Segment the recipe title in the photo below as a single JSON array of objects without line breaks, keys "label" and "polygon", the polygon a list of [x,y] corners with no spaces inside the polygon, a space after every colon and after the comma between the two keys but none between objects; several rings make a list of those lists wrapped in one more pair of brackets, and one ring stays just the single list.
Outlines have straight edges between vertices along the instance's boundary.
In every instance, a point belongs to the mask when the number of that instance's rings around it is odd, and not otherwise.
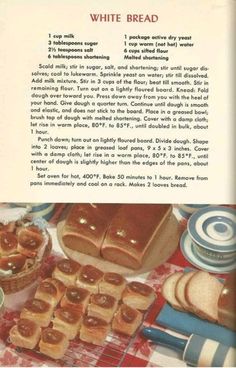
[{"label": "recipe title", "polygon": [[[127,14],[125,17],[126,22],[157,22],[158,20],[158,16],[155,14]],[[90,17],[93,22],[122,22],[123,19],[121,14],[90,14]]]}]

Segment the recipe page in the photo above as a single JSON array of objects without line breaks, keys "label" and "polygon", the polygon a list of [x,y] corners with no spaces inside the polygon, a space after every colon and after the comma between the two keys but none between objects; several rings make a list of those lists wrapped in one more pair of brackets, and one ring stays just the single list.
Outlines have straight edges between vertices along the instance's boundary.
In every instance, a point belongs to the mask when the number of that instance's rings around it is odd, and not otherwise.
[{"label": "recipe page", "polygon": [[2,170],[1,183],[1,202],[52,202],[65,201],[124,202],[169,203],[173,202],[198,203],[234,203],[233,155],[233,25],[234,1],[224,0],[144,1],[62,1],[19,1],[0,1],[1,95],[1,141],[0,158]]}]

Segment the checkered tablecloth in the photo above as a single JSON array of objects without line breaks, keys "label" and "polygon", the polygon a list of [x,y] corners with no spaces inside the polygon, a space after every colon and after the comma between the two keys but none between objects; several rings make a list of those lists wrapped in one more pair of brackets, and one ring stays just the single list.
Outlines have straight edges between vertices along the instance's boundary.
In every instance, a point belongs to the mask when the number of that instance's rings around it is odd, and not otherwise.
[{"label": "checkered tablecloth", "polygon": [[[179,366],[187,366],[182,360],[181,354],[164,347],[158,346],[142,337],[140,330],[134,338],[128,338],[113,334],[109,335],[104,347],[96,347],[83,343],[78,340],[77,342],[72,341],[67,352],[65,357],[60,361],[49,360],[42,356],[32,351],[18,351],[9,343],[8,336],[9,330],[19,316],[19,312],[15,310],[18,306],[31,293],[28,289],[21,292],[17,295],[12,295],[6,298],[6,308],[0,322],[0,366],[96,366],[120,366],[133,367],[160,366],[164,367]],[[164,264],[155,269],[150,272],[131,278],[139,281],[144,282],[154,288],[158,297],[144,318],[143,327],[148,326],[156,326],[155,319],[162,308],[165,302],[161,295],[160,290],[162,284],[165,278],[175,271],[182,270],[190,265],[184,257],[178,247],[173,256]],[[48,258],[44,265],[42,272],[42,278],[50,274],[55,263],[61,255],[59,252],[60,248],[57,241],[55,224],[57,223],[64,206],[58,206],[57,210],[50,222],[49,227],[53,242],[53,252]],[[180,223],[183,231],[186,227],[186,220],[179,218]],[[166,330],[176,336],[182,336],[172,331]]]}]

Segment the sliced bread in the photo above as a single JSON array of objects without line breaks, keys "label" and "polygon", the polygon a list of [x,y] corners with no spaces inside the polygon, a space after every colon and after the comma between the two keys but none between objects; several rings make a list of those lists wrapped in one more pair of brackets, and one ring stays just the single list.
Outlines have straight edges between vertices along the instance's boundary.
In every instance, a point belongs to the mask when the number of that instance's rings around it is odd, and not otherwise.
[{"label": "sliced bread", "polygon": [[192,312],[193,308],[192,307],[187,301],[185,295],[185,289],[186,285],[190,279],[195,273],[195,271],[191,271],[189,272],[184,272],[180,278],[178,280],[176,284],[175,291],[175,296],[180,305],[187,311]]},{"label": "sliced bread", "polygon": [[217,278],[211,275],[205,271],[197,271],[189,280],[186,285],[185,290],[185,296],[186,300],[190,305],[193,309],[194,313],[200,317],[208,320],[212,322],[216,322],[218,318],[218,300],[222,290],[223,285]]},{"label": "sliced bread", "polygon": [[172,307],[181,311],[184,311],[184,309],[175,296],[175,289],[177,281],[180,279],[183,274],[183,272],[175,272],[166,278],[162,286],[162,290],[161,291],[163,296],[172,306]]}]

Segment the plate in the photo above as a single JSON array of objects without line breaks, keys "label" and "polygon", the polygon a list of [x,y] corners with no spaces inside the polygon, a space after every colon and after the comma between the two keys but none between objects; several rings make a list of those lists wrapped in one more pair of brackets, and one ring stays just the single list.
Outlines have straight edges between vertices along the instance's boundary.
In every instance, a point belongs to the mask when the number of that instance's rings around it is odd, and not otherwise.
[{"label": "plate", "polygon": [[178,204],[178,210],[181,216],[187,219],[195,212],[204,207],[210,206],[210,204]]},{"label": "plate", "polygon": [[234,209],[226,207],[217,206],[215,207],[209,207],[201,209],[194,213],[190,218],[188,222],[188,232],[193,241],[205,248],[213,251],[222,252],[232,252],[236,251],[236,212]]},{"label": "plate", "polygon": [[178,246],[179,242],[180,234],[180,230],[178,222],[174,215],[172,214],[169,219],[165,227],[158,236],[154,238],[141,268],[137,270],[130,269],[103,259],[104,258],[99,257],[95,257],[85,254],[79,252],[68,248],[64,244],[61,235],[65,220],[60,221],[57,226],[57,235],[59,244],[64,253],[71,259],[78,262],[83,265],[86,264],[90,264],[101,269],[105,272],[116,272],[121,274],[125,276],[132,276],[142,274],[146,272],[150,271],[155,268],[164,263],[174,252]]},{"label": "plate", "polygon": [[189,234],[187,230],[183,233],[183,234],[180,241],[180,247],[183,254],[186,259],[193,265],[200,269],[214,273],[228,273],[233,270],[236,269],[236,261],[226,266],[215,266],[205,263],[199,258],[196,255],[194,251],[194,245]]}]

